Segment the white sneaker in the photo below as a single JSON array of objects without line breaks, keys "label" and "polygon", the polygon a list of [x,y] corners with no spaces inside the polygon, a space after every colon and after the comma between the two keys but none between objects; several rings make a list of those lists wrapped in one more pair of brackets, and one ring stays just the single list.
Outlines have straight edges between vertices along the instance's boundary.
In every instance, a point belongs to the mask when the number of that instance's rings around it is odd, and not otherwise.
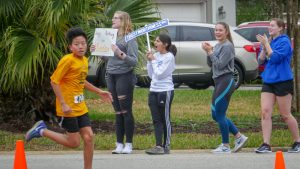
[{"label": "white sneaker", "polygon": [[230,147],[228,147],[223,144],[222,144],[220,145],[215,149],[211,151],[213,152],[211,153],[231,153]]},{"label": "white sneaker", "polygon": [[122,143],[118,143],[117,141],[116,145],[116,149],[112,151],[112,154],[121,154],[124,146]]},{"label": "white sneaker", "polygon": [[125,143],[125,146],[122,151],[123,154],[131,154],[132,152],[132,143]]},{"label": "white sneaker", "polygon": [[241,136],[239,138],[235,139],[235,146],[233,150],[233,152],[237,152],[242,149],[242,148],[246,143],[248,139],[249,138],[244,135],[242,133]]}]

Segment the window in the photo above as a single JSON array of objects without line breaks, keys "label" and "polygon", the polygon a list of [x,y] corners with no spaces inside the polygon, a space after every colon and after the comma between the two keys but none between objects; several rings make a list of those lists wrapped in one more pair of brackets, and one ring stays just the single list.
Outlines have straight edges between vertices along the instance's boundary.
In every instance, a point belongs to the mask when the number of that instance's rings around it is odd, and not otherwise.
[{"label": "window", "polygon": [[177,41],[176,36],[176,26],[169,26],[167,27],[162,29],[161,32],[164,33],[168,34],[170,37],[172,42],[173,41]]},{"label": "window", "polygon": [[269,38],[269,33],[268,28],[260,27],[262,28],[257,28],[257,34],[265,35],[263,34],[266,34]]},{"label": "window", "polygon": [[213,31],[213,29],[211,28],[195,26],[182,26],[182,41],[211,41],[215,39],[212,33]]},{"label": "window", "polygon": [[251,28],[243,28],[236,30],[235,31],[246,39],[252,42],[258,42],[256,38],[257,33],[258,34],[262,34],[260,35],[266,34],[269,38],[268,28],[266,27],[255,27]]},{"label": "window", "polygon": [[234,30],[243,37],[251,42],[257,42],[255,35],[255,29],[253,28],[245,28],[243,29],[242,29]]}]

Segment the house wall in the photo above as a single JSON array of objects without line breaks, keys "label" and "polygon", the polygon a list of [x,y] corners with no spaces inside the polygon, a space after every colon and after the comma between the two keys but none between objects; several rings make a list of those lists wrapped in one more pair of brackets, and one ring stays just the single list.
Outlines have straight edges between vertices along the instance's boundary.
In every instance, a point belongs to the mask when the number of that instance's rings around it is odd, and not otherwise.
[{"label": "house wall", "polygon": [[215,23],[220,21],[224,21],[233,26],[237,25],[236,24],[236,4],[235,0],[153,0],[157,5],[161,18],[167,18],[171,21],[179,21],[194,22]]},{"label": "house wall", "polygon": [[185,0],[187,1],[179,0],[156,0],[156,1],[158,5],[158,9],[162,18],[167,18],[171,21],[180,21],[199,22],[206,22],[206,5],[205,1],[201,0]]}]

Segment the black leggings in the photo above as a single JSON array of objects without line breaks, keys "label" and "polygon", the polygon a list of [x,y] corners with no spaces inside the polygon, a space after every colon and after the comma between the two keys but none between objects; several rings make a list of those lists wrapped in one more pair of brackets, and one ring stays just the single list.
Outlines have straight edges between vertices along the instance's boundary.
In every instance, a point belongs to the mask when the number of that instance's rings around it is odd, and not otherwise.
[{"label": "black leggings", "polygon": [[111,93],[113,98],[113,106],[116,113],[116,119],[115,123],[116,127],[117,142],[119,143],[123,143],[124,141],[124,136],[126,133],[126,143],[132,143],[133,136],[134,130],[134,119],[132,111],[133,94],[134,88],[136,82],[136,78],[132,71],[122,74],[107,74],[107,83],[108,89]]}]

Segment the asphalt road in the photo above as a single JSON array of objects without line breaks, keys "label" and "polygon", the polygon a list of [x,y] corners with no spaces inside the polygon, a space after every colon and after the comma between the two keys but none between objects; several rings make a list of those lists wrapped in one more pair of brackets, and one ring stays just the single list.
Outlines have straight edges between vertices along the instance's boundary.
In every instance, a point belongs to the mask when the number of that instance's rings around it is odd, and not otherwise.
[{"label": "asphalt road", "polygon": [[[95,152],[93,163],[94,169],[274,169],[275,159],[275,153],[265,154],[256,154],[252,152],[246,152],[227,154],[213,154],[204,150],[185,150],[183,151],[172,151],[172,154],[166,155],[148,155],[141,151],[137,151],[133,154],[127,155],[113,155],[106,151],[99,151]],[[27,169],[83,169],[83,161],[82,152],[72,152],[65,151],[61,152],[26,152]],[[287,169],[300,169],[300,154],[296,154],[284,153],[285,164]],[[14,153],[12,152],[0,152],[0,169],[13,169]]]}]

